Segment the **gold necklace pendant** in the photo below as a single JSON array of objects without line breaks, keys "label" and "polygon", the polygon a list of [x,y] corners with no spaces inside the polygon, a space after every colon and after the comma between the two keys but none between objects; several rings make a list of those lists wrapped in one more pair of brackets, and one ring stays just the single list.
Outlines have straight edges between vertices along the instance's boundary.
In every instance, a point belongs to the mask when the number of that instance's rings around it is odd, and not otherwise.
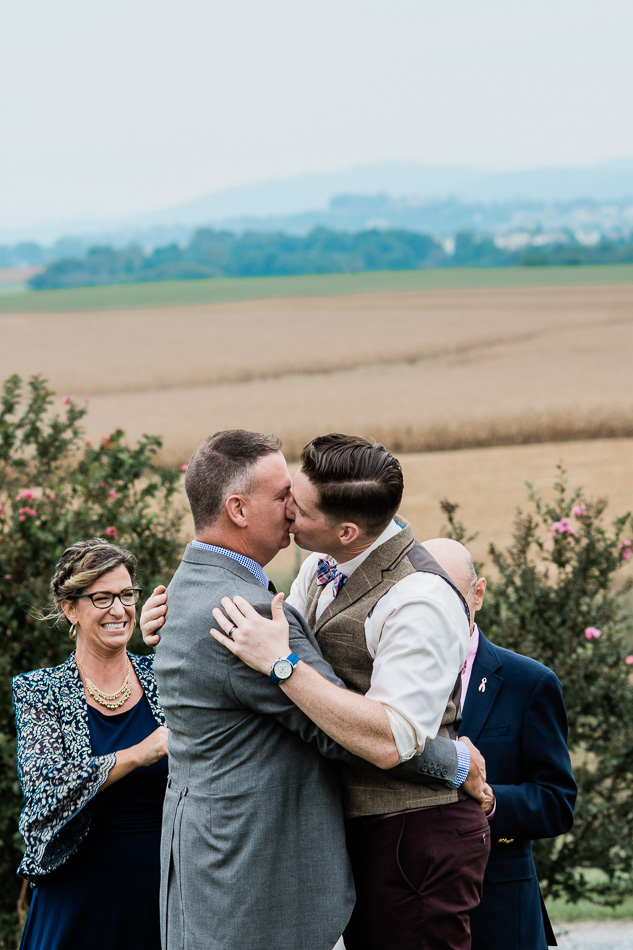
[{"label": "gold necklace pendant", "polygon": [[110,710],[116,709],[123,705],[131,695],[130,664],[129,658],[126,656],[126,675],[122,684],[116,692],[109,694],[103,692],[90,680],[77,659],[75,653],[75,662],[78,670],[83,677],[87,691],[99,705]]}]

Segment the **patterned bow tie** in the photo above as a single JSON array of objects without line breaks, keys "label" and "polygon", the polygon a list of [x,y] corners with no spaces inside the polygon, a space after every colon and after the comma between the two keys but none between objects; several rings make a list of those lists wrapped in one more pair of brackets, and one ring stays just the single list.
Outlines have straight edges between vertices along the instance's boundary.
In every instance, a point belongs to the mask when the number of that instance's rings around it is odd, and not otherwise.
[{"label": "patterned bow tie", "polygon": [[317,585],[325,585],[333,581],[332,593],[335,598],[339,590],[347,581],[348,577],[340,572],[336,567],[325,560],[321,559],[318,563],[317,570]]}]

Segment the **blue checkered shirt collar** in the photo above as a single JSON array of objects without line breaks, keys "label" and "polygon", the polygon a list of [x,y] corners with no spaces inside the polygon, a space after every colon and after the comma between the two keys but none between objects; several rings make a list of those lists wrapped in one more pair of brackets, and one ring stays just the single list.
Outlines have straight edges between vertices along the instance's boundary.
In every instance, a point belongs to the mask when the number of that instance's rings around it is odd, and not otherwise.
[{"label": "blue checkered shirt collar", "polygon": [[196,540],[192,540],[192,545],[199,548],[221,554],[232,558],[250,571],[264,587],[269,588],[269,580],[262,568],[258,563],[244,555],[232,551],[219,546],[209,544]]}]

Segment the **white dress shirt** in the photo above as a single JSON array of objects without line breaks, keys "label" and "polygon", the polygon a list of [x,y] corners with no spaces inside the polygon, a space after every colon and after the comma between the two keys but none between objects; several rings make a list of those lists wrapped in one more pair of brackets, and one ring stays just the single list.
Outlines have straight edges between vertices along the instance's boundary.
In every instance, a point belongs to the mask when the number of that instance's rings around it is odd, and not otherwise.
[{"label": "white dress shirt", "polygon": [[[371,684],[366,696],[385,705],[401,762],[422,751],[426,742],[435,738],[458,676],[467,656],[469,644],[469,625],[461,602],[445,580],[433,573],[414,572],[398,582],[376,602],[365,622],[366,646],[373,660]],[[327,556],[314,553],[307,558],[292,586],[287,602],[304,615],[308,590],[316,571],[319,558]],[[340,571],[349,577],[364,562],[371,552],[401,531],[396,522],[392,522],[373,544],[352,560],[337,565]],[[332,581],[320,589],[316,611],[317,620],[332,600]]]}]

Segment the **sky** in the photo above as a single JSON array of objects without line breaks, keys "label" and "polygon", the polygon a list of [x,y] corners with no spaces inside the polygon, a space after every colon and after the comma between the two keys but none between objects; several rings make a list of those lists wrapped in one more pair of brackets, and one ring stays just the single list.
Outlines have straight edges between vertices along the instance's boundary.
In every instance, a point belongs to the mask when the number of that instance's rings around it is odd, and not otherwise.
[{"label": "sky", "polygon": [[265,0],[6,0],[0,20],[0,226],[119,216],[168,207],[230,186],[379,161],[404,160],[503,169],[592,164],[603,160],[633,156],[633,123],[631,119],[633,4],[628,0],[354,0]]}]

